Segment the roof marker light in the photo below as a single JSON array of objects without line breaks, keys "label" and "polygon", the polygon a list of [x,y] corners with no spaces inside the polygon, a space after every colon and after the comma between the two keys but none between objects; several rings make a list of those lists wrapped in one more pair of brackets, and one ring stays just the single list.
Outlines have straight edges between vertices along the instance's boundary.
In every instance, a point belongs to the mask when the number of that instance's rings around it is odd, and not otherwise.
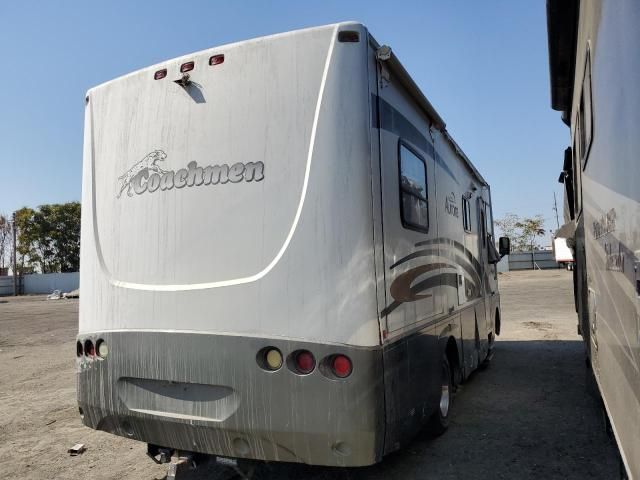
[{"label": "roof marker light", "polygon": [[356,43],[360,41],[359,31],[340,31],[338,34],[338,41],[344,43]]},{"label": "roof marker light", "polygon": [[183,63],[180,68],[180,72],[183,73],[188,72],[194,69],[194,61],[190,61],[190,62]]},{"label": "roof marker light", "polygon": [[209,61],[209,65],[212,66],[218,65],[223,63],[224,61],[224,54],[218,54],[210,57]]},{"label": "roof marker light", "polygon": [[167,74],[167,69],[163,69],[156,71],[154,74],[154,78],[155,80],[159,80],[165,78]]}]

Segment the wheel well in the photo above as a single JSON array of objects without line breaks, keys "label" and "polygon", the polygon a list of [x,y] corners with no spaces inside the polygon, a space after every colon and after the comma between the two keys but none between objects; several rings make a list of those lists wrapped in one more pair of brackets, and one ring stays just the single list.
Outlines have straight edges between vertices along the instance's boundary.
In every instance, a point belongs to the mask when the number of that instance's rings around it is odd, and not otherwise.
[{"label": "wheel well", "polygon": [[495,317],[495,331],[496,335],[500,335],[501,327],[500,312],[499,308],[496,308]]},{"label": "wheel well", "polygon": [[460,359],[457,344],[454,337],[449,337],[446,347],[445,352],[448,361],[453,375],[453,381],[454,385],[461,383],[462,379],[462,372],[460,366]]}]

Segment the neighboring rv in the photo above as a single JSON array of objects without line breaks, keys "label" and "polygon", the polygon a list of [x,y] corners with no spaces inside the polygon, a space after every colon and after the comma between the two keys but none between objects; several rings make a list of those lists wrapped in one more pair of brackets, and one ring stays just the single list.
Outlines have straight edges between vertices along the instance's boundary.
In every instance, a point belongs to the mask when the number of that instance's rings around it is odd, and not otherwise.
[{"label": "neighboring rv", "polygon": [[[222,457],[343,466],[370,465],[408,442],[428,421],[436,434],[447,429],[453,389],[489,357],[501,324],[490,188],[446,131],[445,124],[388,47],[380,47],[361,23],[343,23],[231,44],[164,62],[91,89],[86,98],[81,269],[82,296],[77,347],[78,401],[84,425],[148,443],[150,455],[163,462],[176,452],[198,452]],[[508,240],[501,238],[501,254],[508,253]]]},{"label": "neighboring rv", "polygon": [[571,146],[565,150],[561,180],[565,186],[565,224],[556,235],[567,238],[574,251],[575,265],[574,276],[578,329],[585,341],[586,351],[615,435],[626,471],[630,478],[640,478],[640,187],[640,136],[636,133],[640,122],[640,93],[638,87],[640,76],[640,3],[635,0],[597,1],[547,0],[552,107],[562,112],[562,119],[571,128]]}]

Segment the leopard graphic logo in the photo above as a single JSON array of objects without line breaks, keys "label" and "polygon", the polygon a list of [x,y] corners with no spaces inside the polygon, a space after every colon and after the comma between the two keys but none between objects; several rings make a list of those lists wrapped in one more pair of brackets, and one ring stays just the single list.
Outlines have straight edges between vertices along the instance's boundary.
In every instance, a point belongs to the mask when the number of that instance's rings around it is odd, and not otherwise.
[{"label": "leopard graphic logo", "polygon": [[145,170],[149,172],[154,172],[160,175],[167,173],[167,171],[162,169],[157,163],[166,160],[167,154],[162,150],[156,150],[146,155],[143,159],[142,159],[131,167],[127,172],[118,178],[120,182],[117,198],[120,198],[123,192],[127,189],[127,196],[132,197],[131,186],[132,180],[141,172]]}]

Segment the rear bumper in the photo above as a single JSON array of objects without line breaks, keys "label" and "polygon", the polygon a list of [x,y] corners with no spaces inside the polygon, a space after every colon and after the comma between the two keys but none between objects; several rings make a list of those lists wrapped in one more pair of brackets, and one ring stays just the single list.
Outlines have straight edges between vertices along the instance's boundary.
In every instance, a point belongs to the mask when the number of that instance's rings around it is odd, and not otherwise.
[{"label": "rear bumper", "polygon": [[[318,344],[297,341],[208,334],[128,331],[87,334],[78,336],[79,341],[104,339],[110,349],[106,359],[80,357],[77,362],[78,403],[83,413],[83,423],[89,427],[164,447],[238,458],[338,466],[363,466],[379,461],[383,450],[384,424],[384,402],[381,348],[367,348]],[[351,358],[354,366],[352,374],[347,379],[337,380],[324,375],[318,366],[311,374],[302,376],[294,373],[284,364],[278,371],[269,372],[260,368],[256,359],[258,351],[267,346],[279,348],[285,358],[297,349],[307,349],[314,354],[318,364],[328,355],[343,353]]]}]

